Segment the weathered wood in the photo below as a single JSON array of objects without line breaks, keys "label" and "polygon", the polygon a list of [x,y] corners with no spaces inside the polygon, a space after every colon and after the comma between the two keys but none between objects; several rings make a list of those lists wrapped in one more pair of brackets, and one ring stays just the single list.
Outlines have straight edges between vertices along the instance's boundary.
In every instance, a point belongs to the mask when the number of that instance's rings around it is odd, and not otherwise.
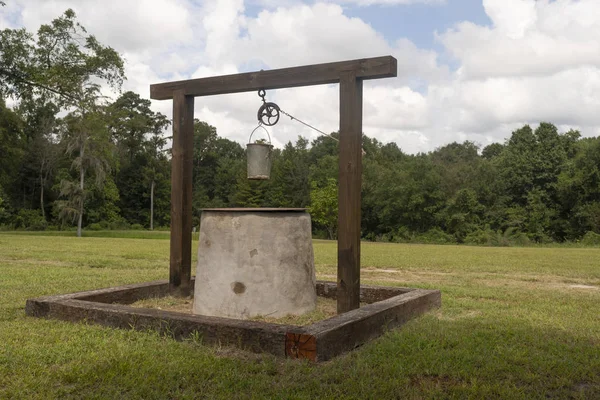
[{"label": "weathered wood", "polygon": [[[114,303],[129,303],[146,298],[165,296],[168,292],[168,284],[166,280],[60,295],[48,296],[27,300],[25,311],[28,316],[55,318],[70,321],[86,321],[116,328],[145,330],[152,329],[180,340],[192,335],[200,335],[204,343],[215,343],[240,347],[250,351],[271,353],[282,357],[303,358],[315,361],[324,361],[350,350],[380,335],[386,330],[402,325],[410,319],[432,308],[439,307],[441,303],[441,294],[438,290],[368,286],[362,288],[362,293],[370,299],[383,298],[395,292],[394,296],[307,326],[283,325],[263,322],[214,317],[134,307]],[[330,295],[337,290],[335,283],[318,281],[316,290]],[[194,286],[194,278],[190,283]]]},{"label": "weathered wood", "polygon": [[183,91],[183,95],[194,96],[203,96],[252,91],[305,86],[335,83],[339,82],[341,74],[351,72],[359,79],[373,79],[397,76],[397,60],[391,56],[380,57],[295,67],[254,72],[203,78],[154,84],[150,86],[150,98],[158,100],[164,100],[173,98],[176,91]]},{"label": "weathered wood", "polygon": [[27,300],[25,310],[27,315],[39,317],[46,317],[48,310],[41,306],[45,304],[58,301],[75,299],[92,302],[129,304],[143,299],[161,297],[168,295],[168,280],[160,280],[156,281],[148,282],[137,284],[132,284],[115,287],[105,288],[59,295],[46,296]]},{"label": "weathered wood", "polygon": [[182,124],[183,126],[182,132],[183,136],[182,140],[183,144],[183,176],[182,189],[183,193],[182,202],[182,258],[181,285],[179,294],[183,296],[188,296],[193,293],[190,285],[191,275],[192,245],[193,215],[192,205],[193,167],[194,131],[194,97],[186,96],[185,101],[185,113]]},{"label": "weathered wood", "polygon": [[[400,287],[387,287],[364,285],[360,285],[360,303],[364,303],[369,304],[381,301],[405,293],[416,290],[412,288]],[[337,300],[337,283],[333,282],[317,281],[316,286],[317,296]]]},{"label": "weathered wood", "polygon": [[173,137],[171,166],[172,170],[171,177],[171,224],[170,247],[170,267],[169,284],[171,293],[180,296],[188,296],[190,292],[191,262],[192,201],[193,137],[193,121],[194,97],[186,96],[182,90],[175,92],[173,99]]},{"label": "weathered wood", "polygon": [[316,337],[317,353],[317,361],[326,361],[345,352],[350,351],[364,343],[379,336],[389,329],[401,326],[411,319],[431,309],[441,307],[441,293],[437,290],[414,289],[415,290],[341,314],[329,319],[321,321],[306,327],[306,334]]},{"label": "weathered wood", "polygon": [[161,280],[139,284],[134,284],[85,292],[75,297],[78,300],[105,303],[109,303],[130,304],[143,299],[164,297],[169,294],[169,282],[166,280]]},{"label": "weathered wood", "polygon": [[142,331],[154,330],[179,340],[184,339],[195,334],[199,335],[203,343],[230,346],[236,346],[249,351],[270,353],[281,357],[285,357],[285,334],[298,328],[294,326],[275,324],[187,314],[161,310],[140,308],[116,304],[95,303],[72,299],[46,303],[47,315],[57,319],[75,322],[80,321],[123,329],[134,329]]},{"label": "weathered wood", "polygon": [[307,334],[301,333],[287,332],[285,340],[285,353],[286,357],[294,359],[306,359],[312,361],[317,361],[317,352],[316,337]]},{"label": "weathered wood", "polygon": [[344,73],[340,81],[340,113],[339,164],[338,213],[338,268],[337,281],[338,285],[337,300],[337,313],[343,313],[358,308],[360,301],[360,256],[361,190],[362,160],[362,80],[356,78],[353,72]]}]

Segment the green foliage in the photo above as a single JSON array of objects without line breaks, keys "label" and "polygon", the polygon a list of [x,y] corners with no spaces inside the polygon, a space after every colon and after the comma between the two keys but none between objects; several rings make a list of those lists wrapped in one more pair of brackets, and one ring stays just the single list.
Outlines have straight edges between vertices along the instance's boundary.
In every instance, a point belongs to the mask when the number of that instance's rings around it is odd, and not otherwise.
[{"label": "green foliage", "polygon": [[583,236],[581,243],[586,245],[593,246],[599,246],[600,244],[600,234],[590,231]]},{"label": "green foliage", "polygon": [[[56,122],[56,114],[62,109],[70,111],[62,123],[63,128],[59,135],[69,156],[73,156],[72,165],[79,173],[78,177],[71,181],[66,180],[61,186],[60,195],[64,198],[56,201],[58,215],[63,223],[72,218],[78,220],[78,233],[81,234],[82,221],[86,196],[85,178],[87,173],[93,173],[97,186],[101,183],[110,166],[110,155],[106,152],[111,142],[101,134],[106,128],[106,121],[100,108],[100,81],[118,90],[124,78],[123,61],[116,51],[101,44],[78,23],[74,12],[69,9],[63,15],[40,27],[35,36],[24,29],[6,29],[0,32],[0,98],[7,96],[21,100],[20,111],[27,120],[27,136],[33,139],[28,150],[41,164],[39,169],[40,211],[45,217],[44,190],[56,160],[51,137],[47,132]],[[36,166],[35,161],[26,166]],[[78,187],[73,183],[79,181]]]},{"label": "green foliage", "polygon": [[99,223],[92,223],[86,226],[86,230],[97,231],[103,230],[106,229]]},{"label": "green foliage", "polygon": [[114,49],[102,45],[77,22],[75,12],[69,9],[61,16],[55,19],[49,24],[43,24],[35,36],[24,29],[6,29],[0,32],[0,77],[0,97],[9,96],[17,98],[36,98],[42,96],[53,99],[62,107],[81,107],[90,91],[99,89],[95,80],[99,79],[116,88],[120,88],[124,75],[123,60]]},{"label": "green foliage", "polygon": [[0,187],[0,221],[2,221],[5,216],[5,209],[3,206],[4,201],[3,198],[3,193],[1,185]]},{"label": "green foliage", "polygon": [[335,239],[337,235],[338,205],[338,186],[335,179],[330,178],[323,187],[318,187],[314,181],[312,185],[310,195],[310,201],[311,201],[309,209],[313,223],[323,228],[327,231],[329,239]]},{"label": "green foliage", "polygon": [[422,234],[417,235],[413,240],[418,243],[435,244],[455,244],[456,240],[454,236],[447,233],[438,227],[435,227]]},{"label": "green foliage", "polygon": [[111,175],[109,175],[101,186],[94,185],[90,189],[89,195],[86,201],[85,207],[88,211],[86,214],[86,221],[87,223],[99,221],[113,222],[122,220],[121,213],[118,205],[120,197],[119,195],[119,191]]},{"label": "green foliage", "polygon": [[[107,105],[100,93],[100,81],[118,90],[124,78],[123,60],[111,47],[101,44],[79,24],[71,9],[39,29],[36,34],[22,29],[0,30],[0,219],[0,224],[21,229],[51,225],[67,228],[77,223],[79,235],[83,226],[93,229],[166,226],[170,223],[170,165],[165,132],[170,123],[166,116],[151,110],[151,102],[130,91]],[[505,143],[492,143],[481,150],[474,142],[450,143],[425,154],[407,155],[394,143],[385,144],[363,135],[362,237],[370,240],[403,242],[464,243],[501,246],[581,240],[589,232],[600,234],[600,138],[582,138],[578,131],[559,132],[555,125],[543,121],[536,129],[526,125],[514,131]],[[301,137],[273,151],[270,181],[247,181],[245,151],[240,144],[219,136],[215,127],[195,119],[192,175],[194,226],[198,224],[202,207],[310,207],[315,232],[332,239],[337,235],[337,183],[339,172],[338,132],[309,141]],[[19,101],[14,110],[6,108],[6,97]]]},{"label": "green foliage", "polygon": [[27,209],[20,209],[14,219],[13,225],[15,229],[21,229],[32,230],[37,231],[46,229],[47,223],[41,214],[39,210]]},{"label": "green foliage", "polygon": [[464,239],[464,243],[469,244],[473,244],[491,246],[507,247],[514,246],[525,246],[530,244],[530,240],[527,235],[513,228],[509,228],[504,231],[493,231],[487,225],[484,229],[478,229],[468,234]]}]

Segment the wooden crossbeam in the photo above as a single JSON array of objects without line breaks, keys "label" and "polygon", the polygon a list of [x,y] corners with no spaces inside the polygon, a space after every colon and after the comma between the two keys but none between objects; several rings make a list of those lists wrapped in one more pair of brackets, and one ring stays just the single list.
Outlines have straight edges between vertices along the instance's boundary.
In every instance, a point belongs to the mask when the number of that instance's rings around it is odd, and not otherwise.
[{"label": "wooden crossbeam", "polygon": [[203,96],[242,92],[296,87],[325,84],[338,83],[342,74],[350,72],[354,74],[357,79],[365,80],[397,76],[397,60],[391,56],[379,57],[287,68],[237,74],[169,82],[150,85],[150,98],[158,100],[164,100],[173,98],[173,92],[180,91],[187,96]]}]

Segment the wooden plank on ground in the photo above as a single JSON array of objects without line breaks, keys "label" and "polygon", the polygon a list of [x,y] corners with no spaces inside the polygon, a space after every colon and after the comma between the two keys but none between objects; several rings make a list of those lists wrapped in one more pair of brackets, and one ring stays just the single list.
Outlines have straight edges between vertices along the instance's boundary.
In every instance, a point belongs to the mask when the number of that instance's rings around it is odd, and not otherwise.
[{"label": "wooden plank on ground", "polygon": [[306,335],[311,335],[315,337],[317,348],[316,361],[325,361],[343,353],[350,351],[366,342],[379,336],[388,330],[402,325],[411,319],[441,305],[441,294],[439,290],[433,290],[415,289],[415,290],[341,314],[329,319],[321,321],[306,327]]},{"label": "wooden plank on ground", "polygon": [[[364,303],[369,304],[387,299],[401,294],[410,292],[415,290],[414,288],[400,287],[386,287],[366,285],[360,285],[360,303]],[[316,287],[317,295],[321,297],[337,300],[337,282],[317,281]]]},{"label": "wooden plank on ground", "polygon": [[[143,330],[152,329],[178,339],[200,335],[205,343],[216,343],[236,346],[247,350],[315,361],[326,361],[377,337],[389,329],[400,326],[412,318],[441,305],[441,293],[437,290],[367,286],[362,288],[363,296],[371,300],[386,298],[393,292],[397,295],[307,326],[282,325],[264,322],[214,317],[160,310],[134,307],[113,303],[117,301],[128,303],[145,298],[167,295],[168,281],[149,282],[61,295],[48,296],[27,300],[25,310],[28,316],[55,318],[70,321],[85,321],[118,328]],[[316,290],[327,297],[338,290],[334,283],[319,281]]]},{"label": "wooden plank on ground", "polygon": [[178,339],[187,338],[195,334],[199,335],[203,343],[227,346],[236,346],[244,350],[256,352],[267,352],[281,357],[285,357],[285,350],[286,332],[297,330],[297,326],[273,324],[262,322],[196,315],[153,309],[140,308],[117,304],[95,303],[72,299],[55,301],[46,303],[47,313],[50,317],[73,322],[82,321],[123,329],[134,329],[142,331],[155,330],[162,334]]}]

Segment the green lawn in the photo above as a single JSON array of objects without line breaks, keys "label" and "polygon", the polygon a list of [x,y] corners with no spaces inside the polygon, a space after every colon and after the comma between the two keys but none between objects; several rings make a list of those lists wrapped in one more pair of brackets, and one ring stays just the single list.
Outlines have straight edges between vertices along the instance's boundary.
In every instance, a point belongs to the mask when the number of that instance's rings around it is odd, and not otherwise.
[{"label": "green lawn", "polygon": [[[442,309],[425,315],[344,356],[322,364],[277,359],[267,355],[256,355],[231,349],[204,346],[193,341],[177,342],[150,332],[128,331],[26,317],[23,310],[27,298],[161,279],[168,277],[169,241],[164,239],[150,240],[122,238],[32,236],[1,233],[0,238],[0,399],[97,398],[101,399],[268,398],[350,398],[371,399],[404,398],[580,398],[585,399],[600,398],[600,248],[498,248],[364,243],[362,249],[363,283],[442,289]],[[334,242],[314,241],[318,278],[335,280],[336,247]]]}]

